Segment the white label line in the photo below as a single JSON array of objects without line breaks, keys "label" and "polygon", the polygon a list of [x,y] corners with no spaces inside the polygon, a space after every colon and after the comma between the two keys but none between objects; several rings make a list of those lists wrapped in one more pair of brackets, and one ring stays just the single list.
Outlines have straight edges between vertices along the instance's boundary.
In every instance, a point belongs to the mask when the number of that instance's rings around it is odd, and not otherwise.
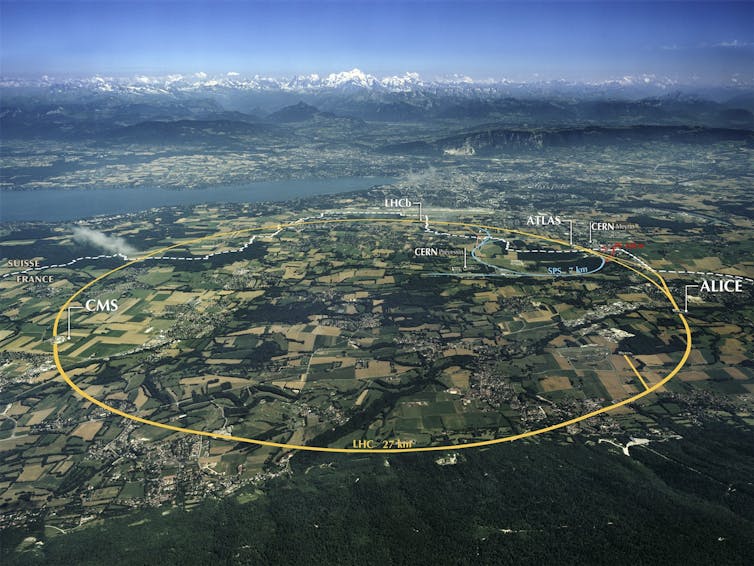
[{"label": "white label line", "polygon": [[419,219],[421,222],[422,218],[422,202],[416,202],[413,204],[418,204],[419,206]]},{"label": "white label line", "polygon": [[67,310],[68,314],[67,327],[67,337],[70,341],[71,335],[71,310],[77,310],[85,308],[82,306],[69,306]]},{"label": "white label line", "polygon": [[688,292],[690,288],[697,288],[701,286],[699,285],[685,285],[685,289],[684,312],[688,314]]}]

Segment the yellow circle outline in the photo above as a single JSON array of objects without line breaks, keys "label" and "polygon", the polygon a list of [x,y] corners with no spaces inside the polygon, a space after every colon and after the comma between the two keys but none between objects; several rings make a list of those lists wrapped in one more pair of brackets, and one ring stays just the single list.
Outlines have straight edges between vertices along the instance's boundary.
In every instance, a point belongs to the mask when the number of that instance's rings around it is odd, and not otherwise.
[{"label": "yellow circle outline", "polygon": [[[684,327],[686,339],[686,348],[680,361],[662,380],[631,397],[588,413],[550,426],[495,439],[452,445],[386,449],[372,448],[339,448],[298,445],[259,440],[215,433],[161,423],[127,413],[93,397],[76,385],[66,373],[61,364],[57,341],[59,323],[68,306],[85,290],[114,273],[152,257],[174,249],[212,239],[265,230],[270,227],[252,228],[212,234],[174,244],[154,251],[130,261],[97,277],[77,290],[62,306],[55,317],[53,325],[53,355],[58,371],[68,385],[78,394],[92,403],[114,414],[134,421],[168,430],[218,439],[286,449],[336,453],[388,453],[448,451],[488,446],[535,436],[566,427],[637,401],[662,387],[678,373],[689,358],[692,346],[691,329],[686,319],[680,310],[663,277],[657,271],[649,269],[658,279],[653,279],[629,263],[604,253],[560,240],[518,230],[459,222],[433,221],[435,225],[488,230],[499,233],[511,233],[533,238],[568,247],[609,260],[626,268],[644,278],[660,290],[670,302]],[[424,224],[419,219],[356,218],[322,219],[311,221],[300,221],[277,225],[282,229],[306,225],[343,223],[351,222],[413,223]]]}]

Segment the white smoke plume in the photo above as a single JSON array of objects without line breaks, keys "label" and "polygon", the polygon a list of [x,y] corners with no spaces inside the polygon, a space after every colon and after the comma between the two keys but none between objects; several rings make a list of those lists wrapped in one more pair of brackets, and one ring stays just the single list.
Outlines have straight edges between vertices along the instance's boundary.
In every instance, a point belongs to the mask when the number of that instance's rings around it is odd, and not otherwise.
[{"label": "white smoke plume", "polygon": [[437,170],[432,166],[427,167],[429,168],[416,172],[412,170],[405,174],[401,179],[401,181],[407,184],[416,186],[436,184],[440,179]]},{"label": "white smoke plume", "polygon": [[111,236],[99,231],[87,227],[75,226],[73,229],[73,236],[76,241],[93,245],[106,251],[112,253],[118,253],[128,256],[132,256],[138,253],[138,250],[129,244],[121,237]]}]

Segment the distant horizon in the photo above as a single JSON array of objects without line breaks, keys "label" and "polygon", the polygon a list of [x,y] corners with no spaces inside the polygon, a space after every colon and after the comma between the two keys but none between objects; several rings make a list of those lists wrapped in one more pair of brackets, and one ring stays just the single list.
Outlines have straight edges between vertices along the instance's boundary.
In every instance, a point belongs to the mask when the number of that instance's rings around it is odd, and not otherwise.
[{"label": "distant horizon", "polygon": [[599,80],[577,80],[560,77],[516,80],[503,76],[471,76],[463,73],[429,76],[410,70],[394,73],[378,74],[356,67],[354,68],[321,73],[270,73],[229,71],[214,73],[208,73],[203,71],[151,74],[144,72],[75,74],[77,73],[0,74],[0,82],[47,83],[51,84],[71,82],[94,82],[100,80],[123,84],[165,85],[186,84],[211,86],[222,81],[241,83],[251,81],[261,81],[268,80],[280,82],[309,79],[320,82],[341,75],[358,72],[379,83],[392,79],[412,79],[418,82],[428,84],[459,84],[500,86],[507,85],[562,85],[603,86],[613,84],[627,86],[661,86],[670,89],[678,87],[713,88],[754,88],[754,76],[749,81],[733,80],[727,83],[708,83],[697,77],[693,77],[684,83],[670,76],[638,75],[608,76]]},{"label": "distant horizon", "polygon": [[754,83],[754,2],[531,2],[439,0],[435,1],[391,0],[383,2],[353,1],[209,2],[205,0],[74,2],[67,0],[0,0],[0,77],[57,76],[71,78],[99,75],[111,77],[186,75],[197,73],[285,78],[316,73],[320,76],[357,67],[382,77],[414,71],[427,80],[461,74],[480,82],[488,80],[528,83],[566,81],[585,84],[643,76],[667,78],[680,84],[725,85]]}]

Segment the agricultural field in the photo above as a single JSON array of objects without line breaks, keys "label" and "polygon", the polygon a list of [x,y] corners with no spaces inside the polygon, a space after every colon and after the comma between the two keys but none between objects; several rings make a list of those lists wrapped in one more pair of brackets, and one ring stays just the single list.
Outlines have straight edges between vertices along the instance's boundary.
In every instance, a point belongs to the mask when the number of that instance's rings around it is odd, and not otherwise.
[{"label": "agricultural field", "polygon": [[[693,333],[693,347],[686,361],[684,328],[662,291],[637,272],[661,276],[678,302],[686,284],[699,284],[702,273],[717,271],[746,279],[754,275],[752,258],[709,242],[728,242],[739,251],[752,243],[741,216],[732,213],[723,221],[709,219],[702,196],[672,194],[701,213],[692,222],[683,214],[667,229],[668,214],[650,199],[632,214],[615,212],[632,200],[630,189],[616,197],[621,204],[597,205],[588,190],[576,195],[569,207],[577,244],[593,251],[568,252],[569,226],[526,226],[531,208],[522,203],[459,210],[441,193],[424,209],[428,222],[412,214],[387,213],[378,205],[392,193],[380,187],[364,194],[310,199],[296,211],[277,205],[200,205],[190,209],[164,209],[111,220],[83,222],[90,229],[139,244],[140,254],[159,252],[132,265],[76,238],[68,225],[8,228],[2,240],[2,254],[62,265],[44,272],[54,276],[52,284],[21,284],[12,276],[0,278],[0,345],[3,355],[0,371],[0,502],[18,522],[43,511],[50,525],[67,528],[143,507],[177,503],[191,509],[210,496],[251,490],[289,470],[292,448],[223,440],[226,436],[290,446],[354,449],[364,446],[399,448],[448,447],[524,434],[604,409],[610,411],[563,428],[553,442],[626,442],[635,437],[666,443],[710,419],[738,429],[754,426],[750,284],[739,294],[691,294],[687,318]],[[118,311],[71,310],[70,338],[66,310],[52,338],[53,320],[75,290],[118,268],[77,296],[71,306],[83,306],[88,299],[118,302]],[[629,225],[626,232],[595,234],[590,248],[585,227],[595,217]],[[66,385],[50,354],[55,343],[64,372],[81,391],[109,407],[96,406]],[[160,424],[209,433],[205,437],[135,422],[112,414],[112,409]],[[624,406],[620,404],[654,387],[683,360],[683,368],[670,382]],[[548,210],[546,191],[537,210]],[[416,251],[438,249],[437,256]]]},{"label": "agricultural field", "polygon": [[[52,319],[67,297],[79,287],[123,263],[113,259],[54,269],[55,284],[29,293],[8,277],[1,282],[4,395],[0,444],[4,452],[1,487],[4,506],[22,500],[51,509],[62,525],[85,512],[117,514],[130,506],[180,499],[190,507],[210,492],[258,481],[286,463],[289,451],[184,434],[124,420],[76,395],[63,381],[48,355],[54,340],[66,375],[85,393],[115,409],[159,423],[212,433],[292,445],[349,448],[371,441],[402,447],[449,446],[505,437],[552,425],[633,397],[664,378],[681,360],[685,345],[682,329],[663,296],[650,282],[610,260],[592,275],[550,279],[543,285],[539,273],[597,259],[586,254],[551,254],[558,246],[522,236],[472,228],[434,228],[419,222],[354,221],[325,224],[325,213],[303,213],[310,223],[297,225],[283,214],[232,217],[209,205],[192,216],[169,212],[117,225],[111,232],[147,242],[150,250],[215,233],[224,234],[167,251],[173,259],[149,259],[121,269],[91,287],[74,303],[79,306],[88,298],[118,301],[117,312],[72,311],[70,339],[65,318],[52,340]],[[568,428],[568,434],[660,434],[670,426],[692,426],[699,400],[754,394],[754,372],[743,362],[752,348],[745,321],[746,304],[732,321],[708,298],[689,319],[695,330],[694,348],[681,374],[661,389],[659,399],[649,397]],[[86,252],[64,231],[51,229],[49,235],[31,245],[22,232],[14,237],[32,257],[48,258],[51,248],[73,257]],[[754,424],[749,407],[722,404],[714,414],[744,424]],[[503,226],[512,220],[489,212],[480,225]],[[452,250],[444,256],[416,256],[415,248]],[[174,240],[158,228],[168,219],[182,236]],[[703,257],[688,264],[700,268],[721,268]],[[513,267],[530,275],[507,273]]]}]

